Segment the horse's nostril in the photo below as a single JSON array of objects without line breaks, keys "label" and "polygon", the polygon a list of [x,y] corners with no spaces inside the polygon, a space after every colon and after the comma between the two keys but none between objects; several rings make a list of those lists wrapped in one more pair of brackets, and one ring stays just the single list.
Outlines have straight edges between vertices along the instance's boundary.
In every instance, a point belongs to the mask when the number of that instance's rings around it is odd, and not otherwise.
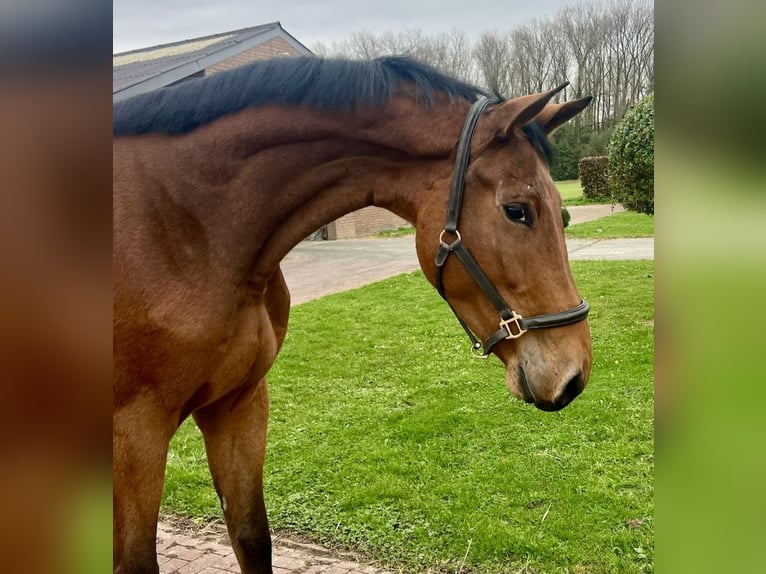
[{"label": "horse's nostril", "polygon": [[569,404],[573,400],[581,393],[584,387],[584,379],[580,370],[576,375],[570,379],[566,386],[555,402],[558,408],[562,408]]},{"label": "horse's nostril", "polygon": [[585,382],[581,372],[578,372],[575,376],[570,379],[565,387],[559,395],[553,401],[539,401],[535,403],[538,408],[545,411],[556,411],[564,408],[580,394],[585,386]]}]

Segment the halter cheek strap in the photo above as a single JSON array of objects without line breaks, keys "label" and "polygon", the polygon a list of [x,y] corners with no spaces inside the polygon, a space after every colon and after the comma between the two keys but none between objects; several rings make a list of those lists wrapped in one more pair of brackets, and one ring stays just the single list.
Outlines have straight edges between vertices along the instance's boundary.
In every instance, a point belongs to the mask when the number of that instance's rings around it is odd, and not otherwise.
[{"label": "halter cheek strap", "polygon": [[[496,344],[503,340],[518,338],[530,329],[557,327],[576,323],[585,319],[589,312],[589,304],[584,300],[577,306],[568,310],[525,318],[511,308],[504,299],[462,241],[462,237],[457,228],[461,211],[465,184],[465,176],[470,159],[471,140],[479,118],[489,105],[498,102],[482,96],[472,106],[466,118],[458,144],[456,161],[452,179],[445,226],[439,237],[439,248],[435,257],[437,290],[450,307],[471,341],[473,355],[486,358]],[[500,315],[499,329],[483,341],[479,340],[458,314],[446,296],[443,281],[444,268],[449,256],[453,252]],[[455,239],[450,243],[445,240],[445,235]]]}]

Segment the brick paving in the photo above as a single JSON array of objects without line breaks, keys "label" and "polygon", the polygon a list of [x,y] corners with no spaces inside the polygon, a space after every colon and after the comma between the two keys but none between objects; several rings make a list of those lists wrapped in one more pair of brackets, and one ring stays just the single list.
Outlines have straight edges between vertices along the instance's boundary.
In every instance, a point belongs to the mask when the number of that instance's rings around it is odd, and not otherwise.
[{"label": "brick paving", "polygon": [[[325,295],[353,288],[419,268],[414,246],[414,238],[410,236],[397,239],[376,240],[372,239],[345,240],[326,242],[304,242],[293,250],[285,259],[282,266],[295,305]],[[158,523],[157,550],[161,574],[238,574],[240,570],[224,529],[218,527],[190,532],[162,520]],[[273,538],[273,574],[389,574],[371,564],[360,562],[358,557],[334,552],[321,546],[278,536]],[[609,258],[609,252],[620,252],[619,258],[653,258],[653,238],[632,244],[622,243],[617,240],[581,241],[568,247],[572,259]],[[603,217],[621,209],[614,210],[608,206],[570,206],[571,224]]]},{"label": "brick paving", "polygon": [[[158,524],[157,544],[158,560],[161,574],[239,574],[240,570],[235,556],[222,527],[203,530],[192,534],[181,531],[170,524],[161,520]],[[277,537],[273,544],[272,560],[274,574],[390,574],[370,564],[361,562],[354,555],[337,553],[318,545]]]}]

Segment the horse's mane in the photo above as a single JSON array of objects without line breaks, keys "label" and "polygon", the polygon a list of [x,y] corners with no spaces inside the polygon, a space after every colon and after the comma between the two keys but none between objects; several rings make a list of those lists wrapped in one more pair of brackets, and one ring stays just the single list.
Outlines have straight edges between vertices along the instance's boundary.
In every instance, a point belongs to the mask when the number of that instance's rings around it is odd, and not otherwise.
[{"label": "horse's mane", "polygon": [[556,151],[537,120],[523,125],[522,130],[531,144],[540,156],[545,159],[549,167],[553,165],[557,157]]},{"label": "horse's mane", "polygon": [[113,106],[113,135],[136,135],[152,132],[175,134],[187,133],[222,116],[248,107],[271,103],[338,109],[348,109],[360,106],[381,106],[394,95],[401,82],[410,82],[414,87],[416,96],[426,105],[433,103],[435,94],[444,93],[454,99],[475,100],[484,90],[446,75],[430,66],[406,57],[385,57],[367,61],[333,59],[306,56],[264,60],[204,78],[194,79],[118,102]]}]

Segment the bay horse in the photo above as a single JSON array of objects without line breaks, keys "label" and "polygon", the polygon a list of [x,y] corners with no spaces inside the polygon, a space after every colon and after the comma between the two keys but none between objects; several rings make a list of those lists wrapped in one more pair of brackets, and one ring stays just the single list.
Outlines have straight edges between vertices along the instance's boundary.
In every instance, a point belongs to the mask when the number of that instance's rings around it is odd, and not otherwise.
[{"label": "bay horse", "polygon": [[416,250],[424,275],[444,296],[466,330],[477,355],[495,354],[506,366],[506,384],[512,394],[545,410],[561,409],[585,388],[592,362],[586,303],[580,299],[569,267],[561,213],[561,198],[549,174],[551,148],[547,135],[581,111],[591,98],[550,105],[558,89],[506,100],[406,58],[349,61],[302,57],[269,60],[138,96],[114,105],[113,144],[114,225],[114,381],[113,386],[114,572],[158,573],[155,536],[169,442],[180,424],[191,414],[203,434],[208,462],[236,556],[244,574],[272,572],[270,536],[261,485],[268,413],[266,376],[285,338],[291,298],[278,264],[292,247],[318,228],[347,213],[372,204],[388,209],[410,222],[416,229]]}]

